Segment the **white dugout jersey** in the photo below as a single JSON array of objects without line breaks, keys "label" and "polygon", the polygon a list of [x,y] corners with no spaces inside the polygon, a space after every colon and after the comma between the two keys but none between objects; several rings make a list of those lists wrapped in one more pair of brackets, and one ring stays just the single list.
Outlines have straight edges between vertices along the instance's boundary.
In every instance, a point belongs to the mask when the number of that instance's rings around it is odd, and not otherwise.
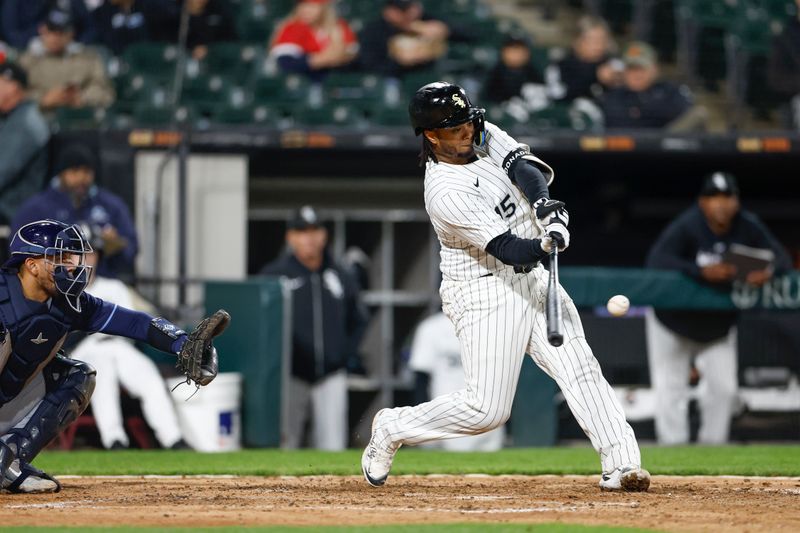
[{"label": "white dugout jersey", "polygon": [[[531,206],[520,189],[513,183],[502,168],[503,160],[508,153],[518,148],[529,149],[526,145],[518,143],[496,126],[486,122],[487,141],[483,146],[488,147],[487,153],[477,151],[479,158],[470,164],[458,165],[428,161],[425,176],[425,206],[441,245],[441,270],[444,280],[466,281],[512,268],[486,252],[485,248],[492,239],[510,230],[517,237],[529,239],[540,238],[543,230],[534,222],[535,216]],[[548,180],[548,186],[553,180],[553,169],[533,155],[525,155],[526,159],[534,161]]]}]

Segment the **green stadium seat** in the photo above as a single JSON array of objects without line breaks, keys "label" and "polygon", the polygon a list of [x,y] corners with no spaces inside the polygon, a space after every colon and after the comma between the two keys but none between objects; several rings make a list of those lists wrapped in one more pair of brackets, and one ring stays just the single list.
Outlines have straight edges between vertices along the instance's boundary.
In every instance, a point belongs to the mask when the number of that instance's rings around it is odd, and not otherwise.
[{"label": "green stadium seat", "polygon": [[493,104],[486,106],[485,119],[493,123],[500,125],[503,127],[509,127],[524,123],[517,114],[508,113],[506,106],[501,104]]},{"label": "green stadium seat", "polygon": [[399,107],[389,107],[380,105],[371,109],[369,114],[370,122],[375,125],[388,126],[405,127],[411,129],[411,125],[407,108],[403,106]]},{"label": "green stadium seat", "polygon": [[217,43],[209,46],[208,53],[204,60],[204,70],[210,73],[221,75],[243,84],[250,80],[257,66],[263,58],[265,46],[263,43],[256,44],[248,43]]},{"label": "green stadium seat", "polygon": [[730,28],[729,38],[733,40],[736,47],[741,50],[745,50],[751,53],[761,53],[765,54],[769,52],[773,35],[770,30],[771,16],[768,11],[757,7],[749,6],[741,12]]},{"label": "green stadium seat", "polygon": [[272,31],[277,24],[277,20],[266,18],[248,18],[239,21],[237,25],[240,38],[245,41],[257,43],[262,43],[263,47],[268,43],[272,35]]},{"label": "green stadium seat", "polygon": [[432,16],[439,16],[449,20],[453,20],[481,16],[485,16],[488,12],[487,7],[476,0],[439,0],[435,2],[428,2],[425,7],[426,13]]},{"label": "green stadium seat", "polygon": [[225,105],[216,107],[211,116],[212,123],[223,124],[234,124],[238,125],[257,124],[268,124],[273,123],[276,119],[275,114],[275,110],[267,106],[261,105],[253,105],[237,106]]},{"label": "green stadium seat", "polygon": [[166,105],[170,95],[169,86],[167,82],[163,80],[151,78],[141,74],[136,74],[118,77],[115,81],[115,85],[117,90],[117,104],[129,105],[132,108],[134,104]]},{"label": "green stadium seat", "polygon": [[678,0],[676,5],[677,15],[676,26],[679,36],[681,66],[692,75],[701,77],[706,83],[708,89],[714,90],[718,81],[726,76],[725,43],[726,36],[746,6],[744,0],[733,1],[709,0]]},{"label": "green stadium seat", "polygon": [[727,60],[727,81],[729,93],[734,105],[731,121],[736,126],[742,121],[745,106],[749,106],[755,112],[765,116],[778,104],[777,100],[767,80],[767,62],[774,33],[780,29],[781,24],[766,7],[749,3],[740,13],[739,17],[732,27],[726,42]]},{"label": "green stadium seat", "polygon": [[335,125],[342,126],[362,124],[365,120],[364,117],[359,111],[358,107],[350,106],[345,104],[338,103],[315,108],[303,106],[296,107],[293,114],[296,121],[301,124],[311,126],[316,126]]},{"label": "green stadium seat", "polygon": [[135,106],[132,116],[134,125],[140,127],[165,127],[173,124],[184,124],[188,122],[193,122],[196,116],[194,109],[189,106],[183,105],[179,106],[174,110],[168,107],[148,105],[147,104]]},{"label": "green stadium seat", "polygon": [[446,55],[441,61],[441,69],[450,73],[465,73],[473,71],[476,69],[489,69],[494,65],[482,65],[477,62],[473,55],[473,45],[469,43],[450,43]]},{"label": "green stadium seat", "polygon": [[90,107],[76,108],[68,108],[65,107],[56,109],[54,121],[60,130],[93,129],[100,128],[104,123],[107,113],[104,108],[94,108]]},{"label": "green stadium seat", "polygon": [[288,15],[295,4],[295,0],[269,0],[265,1],[243,0],[236,9],[237,17],[237,27],[240,39],[244,41],[261,43],[265,44],[269,41],[274,30],[279,21]]},{"label": "green stadium seat", "polygon": [[383,95],[383,81],[379,76],[372,74],[333,72],[325,80],[324,85],[325,95],[329,100],[338,101],[377,101],[381,99]]},{"label": "green stadium seat", "polygon": [[679,12],[684,19],[692,21],[702,27],[728,28],[735,20],[741,7],[740,2],[730,2],[719,0],[680,0],[678,3]]},{"label": "green stadium seat", "polygon": [[179,51],[177,45],[151,42],[133,43],[125,49],[122,55],[123,59],[127,65],[131,74],[145,74],[150,77],[166,79],[174,76],[178,59]]},{"label": "green stadium seat", "polygon": [[211,76],[201,76],[184,79],[181,94],[181,101],[184,103],[191,103],[197,108],[208,108],[222,103],[223,95],[226,95],[229,88],[229,83],[222,77],[217,75]]},{"label": "green stadium seat", "polygon": [[570,103],[552,103],[548,107],[532,112],[527,112],[521,109],[515,109],[505,104],[494,104],[487,107],[486,114],[487,120],[508,127],[516,125],[523,125],[533,131],[571,130],[576,131],[589,131],[599,129],[599,124],[587,113],[576,108]]},{"label": "green stadium seat", "polygon": [[371,0],[342,0],[338,8],[340,13],[344,18],[352,23],[353,19],[358,18],[368,21],[378,17],[380,15],[381,3]]},{"label": "green stadium seat", "polygon": [[772,20],[782,23],[791,18],[797,16],[797,3],[793,0],[760,0],[759,4],[766,10]]},{"label": "green stadium seat", "polygon": [[588,129],[588,125],[584,125],[579,116],[572,112],[569,104],[553,104],[545,108],[531,114],[526,124],[535,130],[543,131],[550,130],[562,129],[583,130]]},{"label": "green stadium seat", "polygon": [[449,74],[445,74],[438,70],[426,70],[426,71],[407,73],[402,79],[402,91],[401,100],[407,102],[419,88],[427,84],[439,81],[446,81],[456,83],[455,77]]},{"label": "green stadium seat", "polygon": [[123,107],[119,107],[115,105],[107,110],[105,121],[106,126],[112,129],[129,129],[134,127],[134,120],[132,114],[132,110]]},{"label": "green stadium seat", "polygon": [[279,75],[272,77],[260,77],[255,80],[252,87],[253,98],[256,103],[287,102],[303,102],[308,98],[309,90],[309,82],[304,76],[296,75]]}]

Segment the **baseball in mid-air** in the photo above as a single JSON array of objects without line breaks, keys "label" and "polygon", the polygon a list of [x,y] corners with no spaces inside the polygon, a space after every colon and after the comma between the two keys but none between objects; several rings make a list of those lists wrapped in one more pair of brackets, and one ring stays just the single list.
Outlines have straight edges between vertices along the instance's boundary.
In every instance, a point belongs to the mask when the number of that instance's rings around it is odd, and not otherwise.
[{"label": "baseball in mid-air", "polygon": [[626,314],[630,306],[630,301],[626,296],[622,295],[616,295],[611,297],[608,301],[606,306],[609,313],[613,316],[618,317],[622,316]]}]

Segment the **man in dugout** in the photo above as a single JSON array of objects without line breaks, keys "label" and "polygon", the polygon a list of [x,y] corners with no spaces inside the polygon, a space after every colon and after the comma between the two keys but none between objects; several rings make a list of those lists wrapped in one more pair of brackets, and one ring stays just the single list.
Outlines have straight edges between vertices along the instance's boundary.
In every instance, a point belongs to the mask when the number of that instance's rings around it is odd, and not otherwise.
[{"label": "man in dugout", "polygon": [[[690,371],[693,361],[701,376],[698,403],[701,416],[698,441],[704,444],[720,444],[728,441],[731,418],[736,405],[738,388],[736,311],[676,310],[649,310],[646,319],[647,346],[651,381],[656,397],[655,429],[659,444],[676,445],[688,443],[690,437],[688,416]],[[729,292],[735,279],[759,287],[775,276],[787,272],[792,266],[790,258],[782,246],[755,214],[740,207],[738,183],[732,174],[716,172],[705,178],[697,202],[677,217],[662,233],[649,252],[646,263],[649,268],[679,271],[699,281]],[[727,252],[737,244],[757,249],[774,258],[767,266],[747,271],[733,264],[732,256]]]}]

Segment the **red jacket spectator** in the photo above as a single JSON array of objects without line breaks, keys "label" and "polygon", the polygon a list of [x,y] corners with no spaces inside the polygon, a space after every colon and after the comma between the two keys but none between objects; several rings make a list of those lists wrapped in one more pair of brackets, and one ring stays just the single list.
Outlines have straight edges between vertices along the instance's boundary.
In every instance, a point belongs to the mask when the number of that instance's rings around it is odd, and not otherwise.
[{"label": "red jacket spectator", "polygon": [[270,52],[276,59],[281,69],[286,72],[302,72],[317,78],[329,69],[340,67],[349,63],[355,58],[358,48],[356,36],[347,22],[337,16],[329,0],[300,0],[290,16],[277,28],[270,47]]}]

